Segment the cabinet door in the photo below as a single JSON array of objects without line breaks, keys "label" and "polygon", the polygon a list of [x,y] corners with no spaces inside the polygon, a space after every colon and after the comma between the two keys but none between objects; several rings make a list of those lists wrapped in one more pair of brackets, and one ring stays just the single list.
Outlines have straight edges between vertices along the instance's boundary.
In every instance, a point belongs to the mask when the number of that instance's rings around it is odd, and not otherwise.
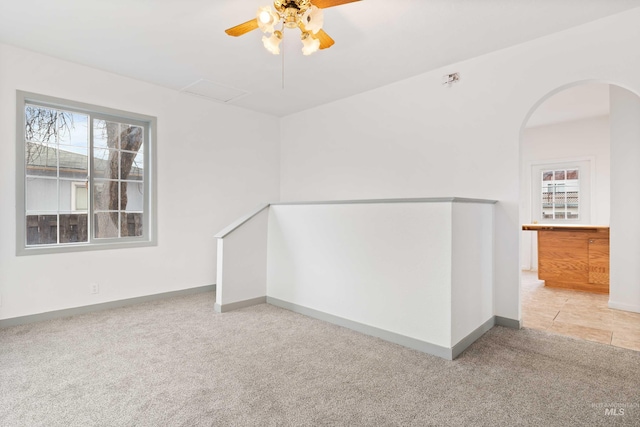
[{"label": "cabinet door", "polygon": [[609,286],[609,239],[589,239],[589,283]]},{"label": "cabinet door", "polygon": [[539,271],[538,273],[541,280],[554,282],[556,287],[560,284],[568,285],[578,283],[588,283],[589,274],[588,255],[588,244],[587,237],[584,232],[576,231],[546,231],[542,230],[538,232]]}]

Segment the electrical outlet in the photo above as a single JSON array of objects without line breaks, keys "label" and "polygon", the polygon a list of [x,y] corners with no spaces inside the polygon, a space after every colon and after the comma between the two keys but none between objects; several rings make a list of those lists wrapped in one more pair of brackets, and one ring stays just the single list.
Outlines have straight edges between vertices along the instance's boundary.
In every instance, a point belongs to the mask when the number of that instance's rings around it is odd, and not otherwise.
[{"label": "electrical outlet", "polygon": [[98,294],[99,292],[99,286],[97,283],[93,283],[89,285],[90,287],[90,293],[93,294]]}]

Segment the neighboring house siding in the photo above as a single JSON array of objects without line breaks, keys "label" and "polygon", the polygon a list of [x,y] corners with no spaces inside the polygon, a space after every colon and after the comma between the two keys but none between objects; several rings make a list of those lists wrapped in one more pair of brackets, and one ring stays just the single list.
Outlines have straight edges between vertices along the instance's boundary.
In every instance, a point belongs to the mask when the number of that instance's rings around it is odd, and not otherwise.
[{"label": "neighboring house siding", "polygon": [[[27,245],[34,245],[56,243],[59,225],[61,243],[84,242],[88,241],[87,192],[78,193],[78,188],[87,188],[88,159],[86,155],[60,149],[47,145],[29,142],[27,146],[27,179],[26,186],[27,224]],[[127,210],[136,212],[144,210],[144,183],[140,182],[123,182],[127,187]],[[142,222],[139,213],[131,213],[127,215],[126,225],[130,235],[141,235]],[[127,178],[134,181],[143,179],[143,169],[133,166]],[[107,159],[93,158],[95,170],[108,172]],[[77,200],[83,196],[85,200]],[[60,212],[59,218],[55,215]]]}]

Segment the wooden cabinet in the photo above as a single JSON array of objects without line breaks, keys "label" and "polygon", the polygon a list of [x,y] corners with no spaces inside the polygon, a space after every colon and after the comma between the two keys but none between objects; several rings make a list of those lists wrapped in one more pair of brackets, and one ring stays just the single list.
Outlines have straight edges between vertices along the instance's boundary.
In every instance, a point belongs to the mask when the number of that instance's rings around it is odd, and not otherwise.
[{"label": "wooden cabinet", "polygon": [[536,230],[538,234],[538,278],[545,281],[545,286],[578,290],[601,293],[609,293],[609,227],[535,225],[524,225],[522,230]]},{"label": "wooden cabinet", "polygon": [[602,285],[602,293],[609,293],[609,243],[608,232],[606,238],[589,238],[589,284]]}]

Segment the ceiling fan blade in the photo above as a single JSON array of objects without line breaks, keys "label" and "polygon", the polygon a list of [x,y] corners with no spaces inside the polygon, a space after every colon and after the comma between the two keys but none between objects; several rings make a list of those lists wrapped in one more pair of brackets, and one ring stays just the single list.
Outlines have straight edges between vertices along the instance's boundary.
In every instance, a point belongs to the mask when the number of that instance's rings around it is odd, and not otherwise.
[{"label": "ceiling fan blade", "polygon": [[312,0],[311,3],[317,7],[321,9],[337,6],[357,1],[362,1],[360,0]]},{"label": "ceiling fan blade", "polygon": [[319,40],[320,44],[319,49],[325,49],[330,47],[335,43],[333,39],[323,30],[319,30],[316,34],[312,34],[312,37]]},{"label": "ceiling fan blade", "polygon": [[253,19],[226,30],[225,31],[228,35],[236,37],[243,35],[249,32],[258,28],[258,23],[256,18]]}]

